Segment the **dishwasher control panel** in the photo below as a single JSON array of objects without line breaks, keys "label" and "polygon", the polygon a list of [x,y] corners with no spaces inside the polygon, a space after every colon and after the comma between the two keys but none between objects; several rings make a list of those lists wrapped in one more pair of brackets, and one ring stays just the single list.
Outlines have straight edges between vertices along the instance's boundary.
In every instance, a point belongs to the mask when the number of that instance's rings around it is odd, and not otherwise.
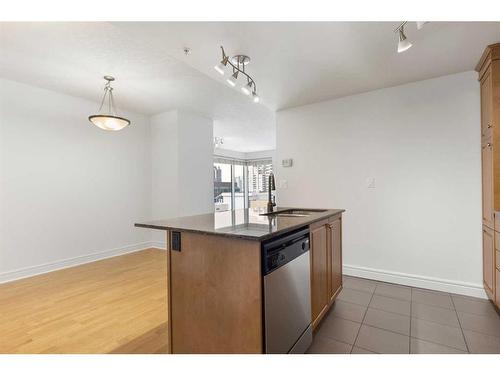
[{"label": "dishwasher control panel", "polygon": [[283,236],[264,242],[262,246],[263,272],[266,275],[291,261],[309,250],[309,229],[306,227],[286,234]]}]

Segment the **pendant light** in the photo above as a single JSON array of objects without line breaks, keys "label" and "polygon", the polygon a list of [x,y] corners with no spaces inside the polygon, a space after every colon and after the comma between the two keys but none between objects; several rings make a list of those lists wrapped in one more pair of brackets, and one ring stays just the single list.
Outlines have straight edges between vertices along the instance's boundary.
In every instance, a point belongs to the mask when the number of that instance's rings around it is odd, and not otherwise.
[{"label": "pendant light", "polygon": [[[117,131],[121,130],[130,124],[130,120],[119,116],[118,117],[116,113],[113,95],[113,89],[111,86],[111,82],[115,80],[115,78],[111,76],[104,76],[106,83],[104,89],[104,94],[98,112],[98,114],[90,116],[88,118],[91,123],[100,128],[107,131]],[[106,101],[107,99],[107,112],[102,111]]]}]

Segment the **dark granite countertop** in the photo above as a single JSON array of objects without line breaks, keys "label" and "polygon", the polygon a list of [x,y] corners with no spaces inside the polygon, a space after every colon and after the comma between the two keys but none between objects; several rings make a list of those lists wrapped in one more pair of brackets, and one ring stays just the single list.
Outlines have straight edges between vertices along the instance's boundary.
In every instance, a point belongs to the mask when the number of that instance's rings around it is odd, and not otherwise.
[{"label": "dark granite countertop", "polygon": [[[321,212],[315,212],[308,216],[298,217],[264,215],[266,212],[265,208],[259,208],[257,209],[243,209],[167,219],[147,222],[135,223],[136,227],[164,230],[171,230],[192,232],[215,235],[219,235],[259,241],[268,239],[276,235],[284,233],[332,216],[346,211],[342,209],[326,209]],[[278,207],[275,212],[291,209],[292,208]]]}]

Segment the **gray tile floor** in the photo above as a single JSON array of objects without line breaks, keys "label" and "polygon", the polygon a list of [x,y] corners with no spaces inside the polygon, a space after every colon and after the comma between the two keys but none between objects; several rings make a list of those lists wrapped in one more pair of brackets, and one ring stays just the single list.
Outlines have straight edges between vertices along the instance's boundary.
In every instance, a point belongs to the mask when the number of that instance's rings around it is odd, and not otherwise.
[{"label": "gray tile floor", "polygon": [[369,353],[402,354],[435,354],[500,353],[500,316],[491,302],[481,299],[385,283],[346,276],[344,280],[344,288],[316,333],[308,353],[343,354],[365,354]]}]

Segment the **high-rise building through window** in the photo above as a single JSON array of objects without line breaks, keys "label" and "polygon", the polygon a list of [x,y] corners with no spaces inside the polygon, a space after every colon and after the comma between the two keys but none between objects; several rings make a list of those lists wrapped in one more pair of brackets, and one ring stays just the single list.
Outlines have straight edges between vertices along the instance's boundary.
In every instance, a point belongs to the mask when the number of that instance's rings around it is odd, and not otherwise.
[{"label": "high-rise building through window", "polygon": [[269,176],[273,169],[271,159],[252,160],[239,160],[222,158],[216,157],[214,161],[214,200],[216,211],[220,211],[244,208],[265,207],[267,203],[268,180]]}]

